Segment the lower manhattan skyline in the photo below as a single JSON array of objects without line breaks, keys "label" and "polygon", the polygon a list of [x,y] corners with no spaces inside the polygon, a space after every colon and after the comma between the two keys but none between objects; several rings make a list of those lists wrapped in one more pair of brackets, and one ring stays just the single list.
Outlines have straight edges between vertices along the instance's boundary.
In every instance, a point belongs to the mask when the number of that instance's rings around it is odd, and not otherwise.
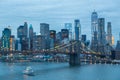
[{"label": "lower manhattan skyline", "polygon": [[[32,1],[26,0],[9,0],[1,0],[0,3],[0,9],[1,7],[0,13],[1,11],[0,20],[0,31],[1,33],[3,29],[8,26],[11,26],[12,32],[13,35],[17,34],[17,30],[18,26],[23,24],[23,22],[27,22],[29,25],[32,24],[35,32],[39,33],[40,31],[40,23],[46,23],[50,24],[50,29],[56,30],[57,32],[61,30],[58,30],[64,28],[64,23],[72,23],[72,29],[74,29],[74,21],[75,19],[79,19],[80,20],[81,28],[81,32],[82,34],[86,34],[88,39],[91,40],[91,14],[94,10],[98,13],[98,17],[102,17],[105,18],[105,31],[107,27],[107,22],[111,22],[112,24],[112,33],[115,39],[115,43],[119,38],[119,26],[120,26],[119,22],[120,18],[119,17],[120,9],[116,8],[120,5],[119,4],[120,1],[116,0],[114,2],[111,0],[107,1],[101,0],[102,1],[91,0],[87,1],[81,0],[80,1],[76,0],[60,0],[62,1],[56,0],[50,0],[52,1],[46,0],[30,0]],[[104,1],[104,5],[103,3]]]},{"label": "lower manhattan skyline", "polygon": [[120,22],[120,11],[119,6],[120,0],[0,0],[0,80],[120,80],[120,74],[119,76],[120,70],[120,25],[119,20]]}]

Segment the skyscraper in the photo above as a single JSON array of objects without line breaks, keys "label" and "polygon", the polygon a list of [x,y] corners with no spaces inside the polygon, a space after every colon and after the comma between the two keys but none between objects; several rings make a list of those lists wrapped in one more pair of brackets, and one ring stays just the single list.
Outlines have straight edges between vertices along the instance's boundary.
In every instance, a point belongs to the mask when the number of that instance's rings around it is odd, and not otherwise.
[{"label": "skyscraper", "polygon": [[111,46],[112,44],[112,30],[111,27],[112,29],[111,22],[108,22],[107,25],[107,41]]},{"label": "skyscraper", "polygon": [[1,38],[0,40],[0,49],[1,51],[2,43]]},{"label": "skyscraper", "polygon": [[24,36],[23,32],[24,26],[22,26],[22,25],[18,27],[17,30],[17,36],[18,38],[22,38],[23,34]]},{"label": "skyscraper", "polygon": [[91,32],[93,36],[94,32],[98,31],[98,16],[97,12],[93,11],[95,12],[92,12],[91,19]]},{"label": "skyscraper", "polygon": [[68,29],[61,29],[62,40],[67,39],[69,39],[69,33]]},{"label": "skyscraper", "polygon": [[98,21],[98,38],[99,44],[105,44],[106,43],[106,39],[105,26],[105,19],[103,18],[99,18]]},{"label": "skyscraper", "polygon": [[[24,50],[23,46],[24,48],[23,43],[23,39],[25,39],[24,32],[24,25],[23,27],[22,25],[18,27],[17,30],[17,37],[19,38],[19,42],[18,40],[21,50]],[[17,45],[18,47],[18,44]]]},{"label": "skyscraper", "polygon": [[56,35],[56,45],[60,45],[62,40],[62,33],[60,32],[59,31]]},{"label": "skyscraper", "polygon": [[112,44],[113,46],[115,42],[114,37],[113,35],[112,37]]},{"label": "skyscraper", "polygon": [[119,40],[117,42],[115,50],[115,56],[116,54],[115,58],[116,57],[115,59],[120,59],[120,32],[119,35]]},{"label": "skyscraper", "polygon": [[40,35],[42,34],[36,34],[38,35],[34,34],[33,38],[34,36],[33,41],[34,45],[33,43],[33,48],[34,52],[36,49],[37,51],[40,50],[45,50],[46,46],[45,41],[46,43],[45,38],[45,36]]},{"label": "skyscraper", "polygon": [[10,51],[14,51],[15,49],[15,37],[16,36],[12,35],[10,37]]},{"label": "skyscraper", "polygon": [[99,18],[98,21],[98,51],[102,53],[103,54],[107,53],[106,52],[106,39],[105,26],[105,19],[103,18]]},{"label": "skyscraper", "polygon": [[23,33],[25,36],[26,39],[28,36],[28,26],[27,22],[24,22]]},{"label": "skyscraper", "polygon": [[24,26],[22,25],[17,28],[17,37],[19,38],[21,46],[21,50],[28,50],[28,26],[26,21],[24,24]]},{"label": "skyscraper", "polygon": [[83,42],[87,41],[86,40],[86,35],[84,35],[86,34],[82,35],[81,40]]},{"label": "skyscraper", "polygon": [[9,51],[10,49],[10,42],[11,30],[10,28],[4,28],[4,30],[2,32],[2,43],[1,50],[5,51]]},{"label": "skyscraper", "polygon": [[50,38],[52,38],[55,42],[56,40],[56,31],[54,30],[50,30]]},{"label": "skyscraper", "polygon": [[72,40],[72,23],[65,23],[65,29],[68,29],[69,33],[69,40]]},{"label": "skyscraper", "polygon": [[56,31],[54,30],[50,30],[50,48],[54,48],[55,47],[56,39]]},{"label": "skyscraper", "polygon": [[61,41],[62,39],[62,33],[60,32],[59,31],[56,35],[56,37],[57,41]]},{"label": "skyscraper", "polygon": [[98,16],[97,12],[93,11],[95,12],[92,12],[91,19],[91,36],[92,34],[91,43],[91,50],[95,51],[96,53],[98,50]]},{"label": "skyscraper", "polygon": [[50,37],[49,24],[45,23],[40,23],[40,30],[41,36],[44,36],[45,38],[46,43],[45,41],[45,46],[46,48],[44,49],[49,49],[50,47]]},{"label": "skyscraper", "polygon": [[80,40],[81,36],[81,27],[80,22],[77,18],[75,21],[75,40]]},{"label": "skyscraper", "polygon": [[114,50],[119,51],[120,51],[120,32],[119,34],[119,40],[117,42],[116,49]]},{"label": "skyscraper", "polygon": [[17,29],[17,37],[20,38],[24,36],[27,40],[28,36],[28,26],[26,21],[24,24],[25,25],[20,25]]},{"label": "skyscraper", "polygon": [[30,25],[29,30],[29,49],[32,50],[33,50],[33,36],[34,32],[33,34],[33,29],[32,25]]},{"label": "skyscraper", "polygon": [[40,32],[42,36],[45,36],[45,38],[49,38],[50,37],[49,28],[49,24],[45,23],[40,23]]}]

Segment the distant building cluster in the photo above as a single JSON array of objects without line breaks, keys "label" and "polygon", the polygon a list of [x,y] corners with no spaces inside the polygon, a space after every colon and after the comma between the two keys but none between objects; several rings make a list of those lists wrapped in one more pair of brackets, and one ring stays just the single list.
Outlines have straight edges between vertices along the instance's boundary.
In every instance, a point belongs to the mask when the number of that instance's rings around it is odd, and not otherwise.
[{"label": "distant building cluster", "polygon": [[[50,25],[47,23],[40,23],[40,33],[38,33],[34,32],[34,29],[32,25],[31,24],[29,27],[27,22],[24,22],[24,24],[19,26],[17,29],[17,38],[15,38],[15,36],[11,34],[11,30],[10,27],[6,28],[2,31],[2,36],[0,42],[0,50],[3,51],[22,51],[29,50],[33,51],[42,50],[53,49],[60,45],[63,45],[68,43],[72,40],[80,41],[84,43],[85,46],[90,47],[91,50],[95,52],[99,52],[103,54],[110,54],[112,49],[113,49],[112,47],[114,44],[114,38],[112,34],[112,27],[111,22],[108,22],[107,25],[107,31],[105,31],[105,18],[98,18],[98,16],[97,12],[93,11],[91,17],[91,43],[90,40],[87,40],[87,35],[85,34],[81,34],[81,26],[79,18],[74,20],[74,25],[73,24],[71,23],[65,23],[64,28],[62,29],[58,32],[55,31],[57,30],[50,30]],[[73,33],[72,27],[74,26],[74,32]]]},{"label": "distant building cluster", "polygon": [[[42,50],[53,49],[58,46],[61,45],[69,43],[69,41],[73,39],[72,32],[72,23],[65,23],[65,28],[60,31],[61,32],[56,32],[56,30],[50,30],[49,24],[47,23],[40,23],[40,33],[38,33],[34,32],[33,26],[32,25],[28,26],[27,22],[24,22],[24,24],[19,26],[17,29],[17,38],[15,38],[15,36],[11,34],[12,29],[11,31],[10,27],[5,28],[2,32],[2,36],[0,42],[0,50],[3,51],[24,51],[28,50],[35,51]],[[75,40],[80,40],[80,22],[79,20],[75,20]],[[28,28],[29,26],[29,30]]]},{"label": "distant building cluster", "polygon": [[113,40],[112,29],[111,22],[108,22],[107,25],[107,33],[105,30],[105,18],[98,18],[98,16],[97,12],[93,11],[95,12],[92,12],[91,19],[91,32],[92,36],[91,41],[91,50],[96,51],[94,52],[99,52],[103,54],[110,54],[112,49],[113,49],[112,47],[114,44],[114,40],[113,42],[114,38]]}]

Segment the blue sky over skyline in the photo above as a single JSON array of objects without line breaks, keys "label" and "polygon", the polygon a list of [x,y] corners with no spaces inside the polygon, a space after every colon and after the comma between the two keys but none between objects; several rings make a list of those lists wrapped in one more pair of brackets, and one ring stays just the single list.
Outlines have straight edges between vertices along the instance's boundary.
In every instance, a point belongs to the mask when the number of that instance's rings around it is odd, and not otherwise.
[{"label": "blue sky over skyline", "polygon": [[112,22],[112,24],[113,36],[115,37],[115,41],[118,40],[119,31],[120,27],[119,28],[120,24],[119,22],[120,20],[120,11],[119,6],[120,0],[0,0],[0,31],[2,35],[2,30],[6,27],[10,25],[12,30],[12,34],[16,34],[18,26],[23,24],[25,21],[29,23],[27,24],[32,24],[34,29],[34,31],[38,33],[40,30],[40,23],[45,22],[50,24],[50,29],[54,29],[58,31],[60,31],[61,28],[64,28],[64,23],[71,22],[69,23],[73,23],[73,30],[74,28],[74,19],[80,19],[82,30],[82,34],[87,34],[89,40],[90,38],[91,40],[91,14],[94,10],[94,8],[97,12],[99,17],[104,17],[105,19],[106,25],[108,21]]}]

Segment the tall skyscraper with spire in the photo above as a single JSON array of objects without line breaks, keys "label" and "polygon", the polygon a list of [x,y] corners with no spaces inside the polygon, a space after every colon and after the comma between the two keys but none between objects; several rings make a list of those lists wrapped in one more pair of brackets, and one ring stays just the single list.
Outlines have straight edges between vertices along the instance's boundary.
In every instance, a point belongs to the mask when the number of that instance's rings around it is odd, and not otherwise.
[{"label": "tall skyscraper with spire", "polygon": [[96,11],[95,13],[95,9],[93,13],[92,11],[91,20],[91,33],[94,34],[94,32],[98,31],[98,15]]},{"label": "tall skyscraper with spire", "polygon": [[93,11],[95,12],[92,12],[91,19],[91,33],[92,37],[91,42],[91,49],[96,52],[98,51],[98,16],[97,12]]}]

